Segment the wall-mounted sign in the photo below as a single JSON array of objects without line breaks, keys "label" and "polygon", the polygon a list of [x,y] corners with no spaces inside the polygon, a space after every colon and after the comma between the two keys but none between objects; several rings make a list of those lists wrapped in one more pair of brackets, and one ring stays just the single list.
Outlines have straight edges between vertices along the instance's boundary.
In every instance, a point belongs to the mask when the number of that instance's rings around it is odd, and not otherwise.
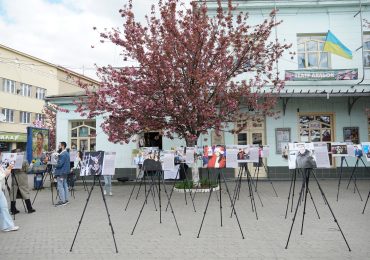
[{"label": "wall-mounted sign", "polygon": [[27,135],[24,133],[14,133],[4,132],[0,132],[0,142],[27,142]]},{"label": "wall-mounted sign", "polygon": [[337,69],[333,70],[286,70],[285,73],[285,80],[290,81],[304,81],[327,80],[357,80],[358,78],[358,69]]}]

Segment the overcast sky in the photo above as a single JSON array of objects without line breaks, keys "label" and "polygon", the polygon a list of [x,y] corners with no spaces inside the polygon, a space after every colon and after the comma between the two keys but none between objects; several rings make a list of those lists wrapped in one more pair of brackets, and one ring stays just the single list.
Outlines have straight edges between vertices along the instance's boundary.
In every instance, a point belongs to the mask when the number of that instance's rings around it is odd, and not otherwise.
[{"label": "overcast sky", "polygon": [[[94,64],[119,66],[123,65],[119,55],[120,50],[112,44],[106,43],[101,45],[98,32],[91,29],[95,26],[101,28],[121,27],[122,21],[118,11],[129,0],[0,0],[0,43],[9,47],[36,57],[57,65],[63,66],[67,68],[86,75],[95,78]],[[150,7],[152,3],[157,3],[157,0],[133,0],[134,5],[135,15],[142,21],[145,14],[150,13]],[[96,47],[91,48],[92,45]]]}]

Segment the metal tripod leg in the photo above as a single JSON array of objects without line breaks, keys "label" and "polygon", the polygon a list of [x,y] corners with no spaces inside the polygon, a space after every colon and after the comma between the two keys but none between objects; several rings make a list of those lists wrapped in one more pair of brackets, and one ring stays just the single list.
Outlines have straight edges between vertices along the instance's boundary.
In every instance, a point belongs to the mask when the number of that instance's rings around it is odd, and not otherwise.
[{"label": "metal tripod leg", "polygon": [[289,206],[290,199],[292,188],[294,177],[296,173],[296,170],[294,170],[294,174],[291,175],[291,181],[289,191],[287,202],[285,217],[285,219],[287,218],[287,214]]},{"label": "metal tripod leg", "polygon": [[340,187],[342,175],[343,167],[343,161],[345,161],[347,165],[348,168],[348,164],[345,158],[346,157],[341,157],[341,160],[340,173],[338,185],[337,198],[337,202],[338,200]]},{"label": "metal tripod leg", "polygon": [[316,177],[315,173],[313,171],[313,175],[315,179],[321,193],[326,202],[327,205],[334,219],[334,221],[337,225],[347,246],[350,252],[351,250],[351,249],[344,235],[344,233],[343,233],[338,221],[335,216],[333,211],[332,210],[328,201],[322,189],[320,184],[319,183],[317,178]]},{"label": "metal tripod leg", "polygon": [[181,234],[177,221],[172,205],[170,201],[170,198],[167,191],[164,181],[163,177],[162,180],[162,181],[165,193],[170,207],[172,215],[173,215],[175,223],[179,233],[179,236],[181,236]]},{"label": "metal tripod leg", "polygon": [[299,196],[296,207],[294,215],[291,226],[289,234],[286,245],[285,249],[289,248],[288,247],[289,242],[292,231],[295,221],[298,210],[299,205],[301,198],[302,195],[305,187],[305,181],[303,178],[302,182],[301,191],[300,190]]},{"label": "metal tripod leg", "polygon": [[364,214],[367,204],[368,201],[370,196],[370,191],[369,191],[366,202],[365,203],[364,208],[362,214]]},{"label": "metal tripod leg", "polygon": [[362,197],[357,186],[357,180],[356,175],[355,173],[359,163],[359,158],[357,158],[354,168],[353,168],[351,176],[347,186],[347,190],[352,179],[353,177],[354,181],[354,192],[355,194],[356,189],[358,193],[361,201],[363,201]]}]

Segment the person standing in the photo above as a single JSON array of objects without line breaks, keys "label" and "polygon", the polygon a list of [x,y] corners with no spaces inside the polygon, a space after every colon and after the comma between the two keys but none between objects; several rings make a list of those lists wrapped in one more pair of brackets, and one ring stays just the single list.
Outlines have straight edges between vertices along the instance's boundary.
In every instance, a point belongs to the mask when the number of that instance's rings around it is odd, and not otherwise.
[{"label": "person standing", "polygon": [[5,170],[3,167],[0,167],[0,222],[2,231],[7,232],[14,231],[18,231],[19,227],[15,225],[9,213],[7,201],[4,193],[5,185],[5,178],[11,174],[11,171],[13,167],[13,165],[9,165]]},{"label": "person standing", "polygon": [[105,175],[103,176],[104,178],[104,195],[108,195],[111,196],[113,195],[112,192],[112,176],[110,175]]},{"label": "person standing", "polygon": [[57,178],[57,186],[60,199],[60,201],[55,205],[56,207],[66,205],[68,202],[68,190],[67,179],[68,175],[70,172],[70,158],[69,154],[66,149],[67,144],[65,143],[67,142],[60,142],[58,147],[61,152],[59,153],[57,165],[55,166],[55,170],[54,174]]},{"label": "person standing", "polygon": [[[20,212],[16,209],[16,198],[18,190],[19,190],[20,194],[26,205],[28,213],[32,213],[36,211],[32,207],[32,205],[30,199],[30,192],[28,182],[28,178],[27,171],[28,173],[31,169],[31,168],[27,160],[23,160],[22,167],[21,169],[13,169],[12,180],[11,193],[10,193],[12,197],[11,204],[11,209],[10,209],[12,214],[16,214]],[[19,149],[11,151],[14,152],[15,154],[15,152],[19,153],[22,151]]]}]

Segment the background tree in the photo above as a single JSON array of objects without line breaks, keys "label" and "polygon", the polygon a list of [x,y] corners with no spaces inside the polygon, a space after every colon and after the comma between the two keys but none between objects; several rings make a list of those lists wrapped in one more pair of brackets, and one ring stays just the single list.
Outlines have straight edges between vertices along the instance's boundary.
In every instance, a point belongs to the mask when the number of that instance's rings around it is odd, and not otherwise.
[{"label": "background tree", "polygon": [[133,135],[152,130],[161,130],[162,135],[173,138],[174,134],[186,140],[187,145],[194,145],[201,134],[213,128],[217,133],[228,127],[229,123],[251,116],[248,111],[252,110],[261,114],[269,114],[276,101],[276,97],[264,93],[263,89],[279,91],[285,83],[279,78],[274,67],[278,59],[289,46],[278,42],[276,38],[270,41],[271,30],[281,22],[276,22],[274,10],[261,24],[253,26],[247,24],[248,14],[237,12],[231,1],[217,1],[218,7],[214,16],[209,16],[206,1],[192,1],[189,7],[177,0],[164,0],[158,2],[157,9],[153,5],[151,14],[146,17],[146,25],[141,24],[135,20],[131,1],[119,11],[124,21],[123,29],[115,28],[101,32],[102,42],[109,41],[120,47],[123,59],[135,61],[137,65],[129,67],[117,68],[110,66],[98,68],[98,75],[101,80],[101,85],[93,90],[86,85],[81,86],[86,89],[87,99],[78,104],[78,111],[89,117],[104,115],[103,130],[108,134],[110,142],[128,142]]}]

